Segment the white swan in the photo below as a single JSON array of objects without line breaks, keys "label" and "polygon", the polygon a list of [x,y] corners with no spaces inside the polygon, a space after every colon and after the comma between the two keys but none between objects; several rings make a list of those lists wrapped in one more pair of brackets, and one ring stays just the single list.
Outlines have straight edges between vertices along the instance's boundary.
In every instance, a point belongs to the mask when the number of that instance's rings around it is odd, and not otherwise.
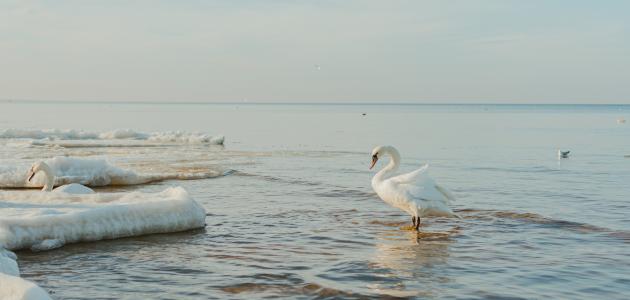
[{"label": "white swan", "polygon": [[[44,186],[41,190],[48,192],[53,191],[55,175],[53,170],[44,162],[38,162],[33,164],[27,176],[27,181],[30,182],[35,175],[40,171],[44,173],[46,177],[46,181]],[[95,193],[93,190],[83,185],[75,183],[70,183],[72,184],[63,185],[56,188],[53,192],[62,192],[72,194],[90,194]]]},{"label": "white swan", "polygon": [[389,155],[391,159],[388,165],[378,172],[372,179],[372,186],[374,190],[383,201],[392,206],[400,209],[410,214],[412,217],[413,228],[418,229],[420,225],[420,217],[431,216],[457,217],[453,212],[448,205],[450,201],[455,199],[449,191],[435,183],[427,174],[428,164],[415,171],[401,175],[393,176],[393,172],[397,170],[400,164],[400,154],[393,146],[378,146],[372,152],[372,163],[369,169],[372,169],[380,157]]}]

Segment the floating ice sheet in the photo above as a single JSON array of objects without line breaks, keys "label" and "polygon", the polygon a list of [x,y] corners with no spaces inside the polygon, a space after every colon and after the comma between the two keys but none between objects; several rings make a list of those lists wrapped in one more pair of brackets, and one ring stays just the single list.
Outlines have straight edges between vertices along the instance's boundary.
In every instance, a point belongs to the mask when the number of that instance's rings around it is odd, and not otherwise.
[{"label": "floating ice sheet", "polygon": [[177,232],[205,226],[205,211],[181,186],[156,193],[109,193],[81,195],[35,191],[12,191],[0,192],[0,300],[30,300],[51,299],[45,291],[31,282],[21,279],[15,254],[5,249],[14,249],[30,248],[34,251],[50,250],[73,242],[101,240],[155,233]]},{"label": "floating ice sheet", "polygon": [[181,186],[156,193],[143,193],[139,192],[123,193],[104,193],[77,195],[61,193],[49,193],[37,191],[0,192],[0,247],[11,250],[29,248],[36,250],[45,250],[58,247],[67,243],[102,240],[156,233],[178,232],[203,227],[205,223],[205,211]]}]

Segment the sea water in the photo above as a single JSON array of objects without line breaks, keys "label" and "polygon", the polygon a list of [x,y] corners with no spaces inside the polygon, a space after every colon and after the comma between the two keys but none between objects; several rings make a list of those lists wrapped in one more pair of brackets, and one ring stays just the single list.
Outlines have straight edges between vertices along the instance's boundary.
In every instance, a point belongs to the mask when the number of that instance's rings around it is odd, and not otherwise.
[{"label": "sea water", "polygon": [[[317,297],[531,298],[622,299],[630,296],[630,125],[616,121],[630,116],[630,106],[616,105],[419,105],[397,104],[201,104],[26,102],[0,102],[0,129],[69,130],[104,133],[123,128],[145,133],[180,132],[225,136],[224,145],[184,142],[111,145],[110,141],[78,146],[58,143],[57,139],[44,139],[45,144],[14,136],[0,139],[0,164],[13,169],[58,156],[105,160],[112,165],[141,174],[211,173],[220,175],[155,181],[144,184],[95,187],[97,193],[159,192],[170,186],[182,186],[207,212],[205,229],[75,244],[44,252],[16,251],[22,277],[41,286],[57,299],[188,299],[284,297],[312,298]],[[402,155],[401,171],[411,171],[428,162],[431,176],[458,197],[452,207],[463,219],[423,218],[420,234],[398,228],[411,222],[409,216],[383,203],[371,189],[370,150],[379,144],[395,145]],[[557,159],[557,149],[572,150],[569,159]]]}]

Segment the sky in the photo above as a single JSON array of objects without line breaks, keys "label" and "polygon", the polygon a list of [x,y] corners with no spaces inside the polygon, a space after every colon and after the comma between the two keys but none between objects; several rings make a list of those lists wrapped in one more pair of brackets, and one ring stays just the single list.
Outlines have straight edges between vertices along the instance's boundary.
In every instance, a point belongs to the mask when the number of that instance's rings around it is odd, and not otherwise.
[{"label": "sky", "polygon": [[593,0],[466,0],[404,1],[392,0],[246,1],[80,0],[0,0],[0,99],[18,100],[197,102],[349,102],[480,103],[630,103],[630,0]]}]

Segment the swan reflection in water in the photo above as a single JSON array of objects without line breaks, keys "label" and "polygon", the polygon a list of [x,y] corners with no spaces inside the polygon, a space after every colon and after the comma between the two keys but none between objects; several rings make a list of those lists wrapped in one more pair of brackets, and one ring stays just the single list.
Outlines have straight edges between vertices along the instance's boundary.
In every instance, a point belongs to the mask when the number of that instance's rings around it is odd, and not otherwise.
[{"label": "swan reflection in water", "polygon": [[438,296],[439,286],[451,280],[447,277],[439,274],[445,274],[441,269],[446,267],[450,255],[449,249],[454,240],[453,236],[457,235],[458,227],[445,232],[425,232],[419,233],[407,231],[403,232],[398,230],[382,232],[378,237],[374,255],[372,259],[371,268],[388,270],[385,274],[390,280],[394,278],[398,280],[373,284],[368,287],[375,293],[396,297],[415,297],[420,296],[427,297]]}]

